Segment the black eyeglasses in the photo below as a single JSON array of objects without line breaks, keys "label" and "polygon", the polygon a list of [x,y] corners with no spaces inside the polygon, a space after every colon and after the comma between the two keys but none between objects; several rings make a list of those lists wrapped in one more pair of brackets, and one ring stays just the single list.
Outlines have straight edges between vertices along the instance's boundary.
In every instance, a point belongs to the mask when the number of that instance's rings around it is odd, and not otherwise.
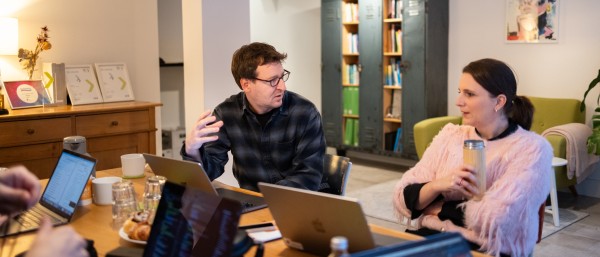
[{"label": "black eyeglasses", "polygon": [[280,77],[269,80],[265,80],[261,79],[255,77],[254,79],[265,82],[270,83],[268,84],[272,87],[276,87],[279,83],[279,80],[283,80],[285,83],[288,79],[290,74],[290,71],[284,69],[284,72],[282,76]]}]

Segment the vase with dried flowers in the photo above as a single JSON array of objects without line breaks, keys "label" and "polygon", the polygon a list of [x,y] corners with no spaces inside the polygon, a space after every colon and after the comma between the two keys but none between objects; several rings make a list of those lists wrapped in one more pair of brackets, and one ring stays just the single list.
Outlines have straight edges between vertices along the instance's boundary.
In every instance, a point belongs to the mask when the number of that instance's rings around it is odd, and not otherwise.
[{"label": "vase with dried flowers", "polygon": [[48,31],[49,33],[48,27],[44,25],[41,30],[37,37],[37,43],[34,51],[22,48],[19,48],[18,56],[19,60],[22,64],[23,69],[27,71],[30,80],[32,79],[33,75],[39,55],[43,51],[50,50],[52,46],[49,40]]}]

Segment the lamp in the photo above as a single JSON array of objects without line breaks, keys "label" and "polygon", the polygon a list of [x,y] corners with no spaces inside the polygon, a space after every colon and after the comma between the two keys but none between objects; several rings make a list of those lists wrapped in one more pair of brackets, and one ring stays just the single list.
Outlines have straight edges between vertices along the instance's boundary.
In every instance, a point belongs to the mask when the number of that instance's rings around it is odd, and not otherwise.
[{"label": "lamp", "polygon": [[0,55],[17,55],[18,51],[18,21],[16,18],[12,18],[0,17]]},{"label": "lamp", "polygon": [[[18,20],[15,18],[0,17],[0,55],[18,55]],[[8,114],[8,110],[5,108],[5,104],[4,97],[1,90],[2,85],[1,74],[0,75],[0,115],[4,114]]]}]

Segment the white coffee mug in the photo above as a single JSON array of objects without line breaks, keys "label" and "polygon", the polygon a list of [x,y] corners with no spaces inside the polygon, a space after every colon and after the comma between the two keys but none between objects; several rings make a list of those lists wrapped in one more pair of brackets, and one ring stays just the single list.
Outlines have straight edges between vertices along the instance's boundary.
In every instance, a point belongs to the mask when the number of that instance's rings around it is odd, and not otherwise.
[{"label": "white coffee mug", "polygon": [[121,181],[121,177],[103,177],[101,178],[96,178],[92,180],[92,188],[93,202],[98,205],[112,205],[112,185],[117,182]]},{"label": "white coffee mug", "polygon": [[126,154],[121,156],[121,160],[122,168],[123,178],[139,178],[144,176],[145,160],[142,154],[136,153],[131,154]]}]

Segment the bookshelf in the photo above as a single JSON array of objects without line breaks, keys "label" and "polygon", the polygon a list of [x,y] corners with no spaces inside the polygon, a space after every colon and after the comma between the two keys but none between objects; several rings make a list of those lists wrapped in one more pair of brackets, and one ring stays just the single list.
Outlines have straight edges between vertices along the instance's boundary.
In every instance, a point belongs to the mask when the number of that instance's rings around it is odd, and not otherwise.
[{"label": "bookshelf", "polygon": [[359,40],[359,9],[358,0],[342,0],[342,31],[341,35],[342,41],[342,91],[343,111],[342,136],[343,138],[342,143],[347,147],[358,147],[359,121],[360,70],[359,57],[360,56],[358,48]]},{"label": "bookshelf", "polygon": [[402,131],[402,78],[401,74],[402,48],[402,0],[383,0],[383,29],[382,33],[383,39],[383,54],[382,58],[383,64],[383,117],[383,130],[384,138],[383,147],[384,151],[390,151],[396,153],[400,153],[402,149],[401,135]]},{"label": "bookshelf", "polygon": [[[448,1],[438,0],[321,0],[322,54],[322,114],[327,145],[337,148],[338,154],[342,154],[347,150],[352,150],[399,158],[416,159],[412,129],[415,123],[426,118],[447,115],[447,67]],[[349,91],[355,90],[353,104],[358,103],[353,112],[349,113],[347,109]],[[398,134],[398,129],[402,129],[399,140],[393,140]],[[347,10],[358,10],[358,14]],[[351,134],[348,128],[354,128]]]}]

